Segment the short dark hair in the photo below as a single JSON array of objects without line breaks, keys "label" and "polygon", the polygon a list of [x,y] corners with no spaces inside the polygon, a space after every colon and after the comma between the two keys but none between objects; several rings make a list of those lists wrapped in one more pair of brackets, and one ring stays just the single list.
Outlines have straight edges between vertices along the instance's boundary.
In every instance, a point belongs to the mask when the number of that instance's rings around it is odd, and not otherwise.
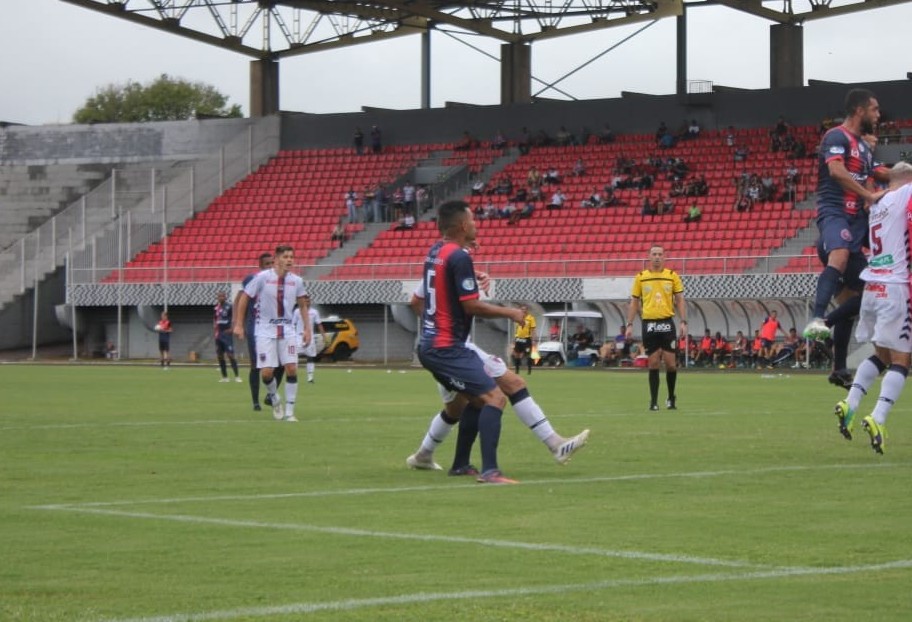
[{"label": "short dark hair", "polygon": [[460,200],[455,200],[441,204],[438,209],[437,222],[438,229],[441,234],[449,232],[466,214],[469,207],[468,203]]},{"label": "short dark hair", "polygon": [[293,247],[289,245],[278,245],[275,250],[275,256],[278,256],[286,252],[291,251],[293,254],[294,250]]},{"label": "short dark hair", "polygon": [[875,99],[876,97],[873,92],[867,89],[858,88],[860,89],[851,89],[847,94],[845,100],[845,114],[848,116],[852,116],[855,112],[857,108],[866,106],[871,99]]}]

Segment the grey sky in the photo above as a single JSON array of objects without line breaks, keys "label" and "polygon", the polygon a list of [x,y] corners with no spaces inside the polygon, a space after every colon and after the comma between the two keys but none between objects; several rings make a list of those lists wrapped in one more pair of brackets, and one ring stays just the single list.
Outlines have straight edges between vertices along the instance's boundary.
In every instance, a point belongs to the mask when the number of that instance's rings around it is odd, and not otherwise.
[{"label": "grey sky", "polygon": [[[249,58],[54,0],[3,0],[0,18],[0,120],[34,124],[69,123],[75,110],[100,87],[133,80],[145,83],[162,73],[212,85],[248,112]],[[281,60],[281,109],[320,113],[358,111],[362,105],[403,109],[419,107],[419,36]],[[912,67],[904,44],[912,18],[912,3],[811,22],[805,24],[805,78],[848,82],[904,79]],[[688,78],[745,88],[766,88],[769,84],[769,22],[722,7],[696,7],[688,10]],[[674,52],[675,20],[666,18],[558,85],[579,99],[617,97],[622,90],[659,94],[673,93],[675,78]],[[499,102],[499,64],[442,33],[432,34],[432,106],[442,106],[447,100],[492,105]],[[554,81],[631,34],[643,24],[534,44],[532,59],[533,76],[545,81]],[[469,42],[498,57],[499,43],[473,37]],[[894,111],[899,103],[881,102]],[[561,97],[552,91],[542,96]],[[533,94],[541,87],[533,82]]]}]

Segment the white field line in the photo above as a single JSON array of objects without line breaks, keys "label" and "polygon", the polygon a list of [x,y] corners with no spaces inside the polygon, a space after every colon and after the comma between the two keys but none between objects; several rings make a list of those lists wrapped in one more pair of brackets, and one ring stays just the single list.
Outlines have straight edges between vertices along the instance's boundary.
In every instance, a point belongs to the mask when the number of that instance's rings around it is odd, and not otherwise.
[{"label": "white field line", "polygon": [[278,523],[187,515],[175,515],[92,508],[67,508],[62,511],[129,518],[246,528],[292,531],[356,537],[469,545],[476,545],[486,548],[514,549],[538,552],[546,552],[639,560],[645,561],[739,568],[774,568],[770,565],[760,565],[738,560],[725,560],[683,555],[616,550],[543,543],[529,543],[517,541],[442,535],[376,531],[362,529],[290,523]]},{"label": "white field line", "polygon": [[[484,487],[476,483],[458,484],[450,481],[446,484],[411,486],[384,488],[363,488],[267,494],[206,496],[123,500],[57,504],[45,504],[29,507],[38,510],[67,510],[71,509],[204,502],[209,503],[219,501],[256,501],[270,499],[304,498],[382,494],[394,494],[431,491],[450,491],[456,489],[492,490],[499,487]],[[697,479],[730,476],[749,476],[793,472],[902,468],[908,467],[912,463],[898,462],[869,462],[856,464],[800,465],[737,470],[732,468],[726,470],[622,475],[579,478],[552,478],[544,480],[523,480],[520,486],[546,486],[576,484],[621,482],[666,479]]]},{"label": "white field line", "polygon": [[738,573],[687,575],[679,575],[641,579],[623,579],[607,580],[582,584],[572,584],[443,593],[419,593],[385,597],[254,607],[193,613],[179,613],[149,617],[110,619],[105,622],[201,622],[241,618],[266,617],[308,614],[326,611],[348,611],[374,607],[408,605],[435,602],[562,594],[619,588],[777,579],[794,577],[857,574],[912,568],[912,560],[900,560],[879,564],[822,568],[789,568]]},{"label": "white field line", "polygon": [[[139,421],[84,423],[56,423],[0,426],[0,432],[65,429],[135,428],[210,425],[281,425],[270,418],[260,417],[254,419],[155,421]],[[361,424],[373,422],[382,422],[399,421],[403,422],[418,421],[428,421],[434,415],[430,411],[425,414],[417,414],[412,416],[384,417],[316,418],[308,417],[306,412],[298,413],[301,423],[328,424]],[[549,419],[589,418],[593,417],[606,418],[626,418],[641,415],[637,412],[616,412],[558,413],[548,414]],[[698,412],[688,412],[688,417],[705,416],[732,416],[732,411],[702,411]],[[774,413],[753,410],[749,415],[754,416]]]}]

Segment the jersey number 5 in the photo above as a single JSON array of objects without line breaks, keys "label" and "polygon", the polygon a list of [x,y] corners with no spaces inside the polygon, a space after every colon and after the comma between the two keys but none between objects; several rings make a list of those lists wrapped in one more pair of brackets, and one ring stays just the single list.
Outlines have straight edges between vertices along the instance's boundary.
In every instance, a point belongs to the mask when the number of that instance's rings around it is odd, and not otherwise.
[{"label": "jersey number 5", "polygon": [[881,254],[883,249],[882,241],[880,235],[882,224],[876,224],[871,227],[870,232],[871,251],[873,256],[877,256]]}]

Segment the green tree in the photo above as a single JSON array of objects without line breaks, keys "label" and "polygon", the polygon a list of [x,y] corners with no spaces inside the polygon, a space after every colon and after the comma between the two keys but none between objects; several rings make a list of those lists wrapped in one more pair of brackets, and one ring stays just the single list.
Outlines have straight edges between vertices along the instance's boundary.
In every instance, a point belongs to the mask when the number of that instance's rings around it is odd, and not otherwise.
[{"label": "green tree", "polygon": [[218,92],[214,87],[199,82],[193,83],[163,74],[146,86],[131,81],[123,85],[112,84],[100,89],[75,112],[73,119],[75,123],[110,123],[184,120],[201,117],[242,117],[241,108],[238,104],[228,106],[227,97]]}]

